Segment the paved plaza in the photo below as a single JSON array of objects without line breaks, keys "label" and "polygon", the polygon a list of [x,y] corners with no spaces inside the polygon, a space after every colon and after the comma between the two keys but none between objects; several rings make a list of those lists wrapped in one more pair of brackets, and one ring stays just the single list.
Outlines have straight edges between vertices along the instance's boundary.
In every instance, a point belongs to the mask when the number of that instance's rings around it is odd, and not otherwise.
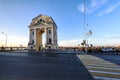
[{"label": "paved plaza", "polygon": [[50,53],[44,54],[34,53],[30,53],[24,52],[26,53],[11,52],[13,53],[5,52],[0,52],[0,79],[3,80],[120,80],[120,55],[99,55],[94,55],[80,54],[60,53],[53,53],[55,54]]}]

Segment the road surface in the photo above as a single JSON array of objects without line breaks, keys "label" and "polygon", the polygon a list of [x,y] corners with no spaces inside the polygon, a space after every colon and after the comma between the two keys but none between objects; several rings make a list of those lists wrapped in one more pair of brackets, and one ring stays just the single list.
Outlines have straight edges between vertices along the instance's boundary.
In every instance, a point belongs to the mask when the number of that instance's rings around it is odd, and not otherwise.
[{"label": "road surface", "polygon": [[14,53],[4,52],[6,53],[0,52],[0,80],[94,80],[94,79],[90,73],[89,73],[87,69],[80,60],[77,56],[76,54],[48,54],[24,53]]}]

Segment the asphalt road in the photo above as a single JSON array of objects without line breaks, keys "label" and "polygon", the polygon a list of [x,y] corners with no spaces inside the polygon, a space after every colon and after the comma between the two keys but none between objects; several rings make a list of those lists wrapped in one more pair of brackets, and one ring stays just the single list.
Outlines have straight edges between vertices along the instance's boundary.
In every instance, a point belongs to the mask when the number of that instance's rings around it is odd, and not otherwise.
[{"label": "asphalt road", "polygon": [[95,79],[96,80],[120,80],[120,54],[96,54],[92,55],[77,55],[82,62],[93,76]]},{"label": "asphalt road", "polygon": [[0,80],[94,80],[94,78],[92,76],[85,67],[78,57],[74,54],[40,54],[30,53],[32,54],[26,53],[1,53],[0,51]]}]

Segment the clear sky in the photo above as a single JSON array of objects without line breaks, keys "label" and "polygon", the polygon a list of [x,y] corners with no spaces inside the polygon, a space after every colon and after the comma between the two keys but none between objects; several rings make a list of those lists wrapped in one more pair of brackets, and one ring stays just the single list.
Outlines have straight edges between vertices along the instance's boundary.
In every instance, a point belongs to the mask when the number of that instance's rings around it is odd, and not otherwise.
[{"label": "clear sky", "polygon": [[[83,15],[84,8],[83,4],[83,0],[0,0],[0,32],[4,32],[4,33],[8,35],[8,46],[19,46],[20,44],[24,46],[27,46],[29,39],[29,30],[27,26],[28,26],[33,18],[41,14],[47,15],[52,17],[56,23],[58,27],[58,41],[60,46],[78,46],[78,44],[82,44],[81,43],[84,38],[84,31],[83,20],[84,22]],[[86,0],[86,31],[87,31],[91,30],[93,34],[92,35],[88,37],[90,43],[94,45],[120,45],[120,0]],[[4,35],[1,33],[0,34],[0,46],[5,44],[5,35]]]}]

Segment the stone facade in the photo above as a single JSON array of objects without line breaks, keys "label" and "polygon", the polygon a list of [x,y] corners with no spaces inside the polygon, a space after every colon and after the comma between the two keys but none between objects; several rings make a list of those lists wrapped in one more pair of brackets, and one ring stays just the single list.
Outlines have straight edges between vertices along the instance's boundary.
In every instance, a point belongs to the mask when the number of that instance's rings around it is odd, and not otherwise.
[{"label": "stone facade", "polygon": [[29,27],[29,33],[30,31],[29,35],[30,33],[29,38],[28,49],[32,49],[38,51],[39,51],[43,49],[42,40],[42,34],[45,33],[46,34],[46,38],[45,49],[57,49],[58,48],[57,37],[57,26],[53,19],[52,18],[52,17],[44,15],[40,15],[38,16],[34,18],[33,17],[31,24],[27,27]]}]

